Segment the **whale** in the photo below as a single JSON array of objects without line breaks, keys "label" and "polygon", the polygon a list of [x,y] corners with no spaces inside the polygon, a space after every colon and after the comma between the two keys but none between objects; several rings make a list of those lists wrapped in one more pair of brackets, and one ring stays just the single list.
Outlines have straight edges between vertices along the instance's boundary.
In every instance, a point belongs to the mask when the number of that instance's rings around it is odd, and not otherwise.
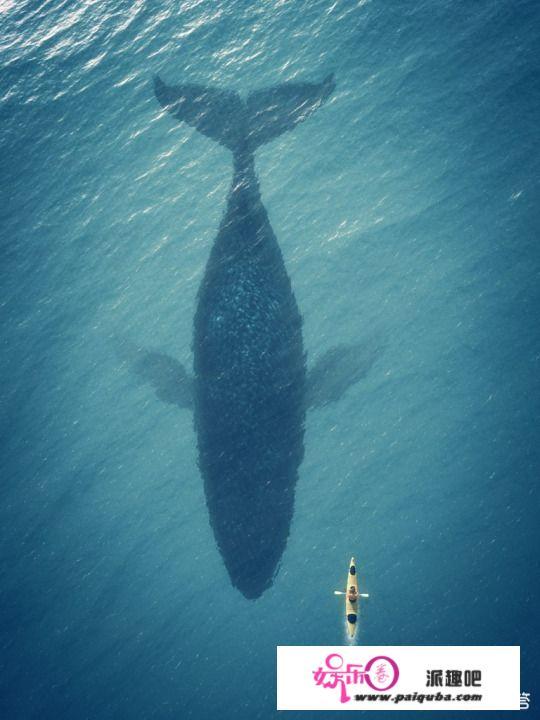
[{"label": "whale", "polygon": [[332,73],[319,82],[292,82],[252,92],[243,98],[236,92],[198,84],[167,85],[158,75],[154,79],[154,93],[165,113],[195,129],[232,152],[233,172],[225,208],[198,292],[193,327],[193,374],[164,352],[126,344],[123,355],[137,375],[152,386],[161,400],[193,411],[199,465],[211,528],[232,584],[248,599],[257,599],[273,584],[290,535],[300,465],[303,459],[306,411],[338,400],[352,384],[365,375],[376,357],[375,348],[338,346],[323,355],[308,374],[301,316],[280,247],[263,203],[255,167],[255,151],[309,118],[333,94],[336,84]]}]

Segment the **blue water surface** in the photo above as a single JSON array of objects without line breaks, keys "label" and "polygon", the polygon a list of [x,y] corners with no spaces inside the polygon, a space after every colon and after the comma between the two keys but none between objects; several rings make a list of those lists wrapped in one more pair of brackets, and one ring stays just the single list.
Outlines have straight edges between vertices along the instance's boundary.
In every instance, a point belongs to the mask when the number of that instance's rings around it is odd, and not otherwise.
[{"label": "blue water surface", "polygon": [[[540,92],[537,44],[540,6],[532,0],[460,1],[242,0],[145,2],[0,0],[1,240],[2,245],[0,523],[0,717],[9,720],[221,718],[238,720],[275,717],[275,645],[343,643],[342,604],[331,592],[343,584],[348,558],[356,554],[361,584],[371,593],[358,634],[361,644],[521,644],[522,688],[539,701],[538,662],[540,301],[538,127]],[[261,192],[303,315],[309,364],[336,344],[376,343],[380,351],[368,374],[337,403],[309,413],[291,534],[274,586],[255,602],[232,588],[209,526],[190,413],[163,403],[120,362],[114,348],[119,338],[167,352],[191,367],[191,338],[197,291],[224,208],[233,165],[229,151],[164,115],[152,92],[152,75],[158,72],[170,83],[193,81],[246,92],[290,80],[317,81],[334,71],[338,88],[327,104],[305,123],[256,151]],[[321,718],[321,713],[291,713],[300,718]]]}]

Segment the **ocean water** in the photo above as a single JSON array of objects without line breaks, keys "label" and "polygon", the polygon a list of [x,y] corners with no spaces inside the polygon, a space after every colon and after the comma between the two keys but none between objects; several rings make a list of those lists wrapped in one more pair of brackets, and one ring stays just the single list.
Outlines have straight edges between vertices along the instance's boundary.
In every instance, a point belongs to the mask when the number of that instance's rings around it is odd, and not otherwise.
[{"label": "ocean water", "polygon": [[[370,593],[357,639],[364,644],[521,644],[522,690],[538,695],[539,479],[540,272],[538,3],[512,0],[465,2],[299,1],[71,2],[0,0],[1,247],[0,717],[7,720],[220,718],[237,720],[274,717],[276,644],[343,644],[342,606],[331,592],[342,585],[349,556],[356,555],[361,584]],[[310,365],[334,345],[376,342],[379,352],[369,372],[339,402],[309,413],[291,534],[273,587],[253,602],[232,588],[209,526],[190,413],[160,402],[114,353],[118,338],[162,350],[191,366],[191,342],[197,291],[225,205],[232,167],[230,152],[163,114],[152,92],[152,75],[158,72],[170,84],[195,81],[244,92],[291,80],[317,81],[334,71],[338,88],[326,105],[301,126],[256,151],[261,192],[304,318],[304,339]]]}]

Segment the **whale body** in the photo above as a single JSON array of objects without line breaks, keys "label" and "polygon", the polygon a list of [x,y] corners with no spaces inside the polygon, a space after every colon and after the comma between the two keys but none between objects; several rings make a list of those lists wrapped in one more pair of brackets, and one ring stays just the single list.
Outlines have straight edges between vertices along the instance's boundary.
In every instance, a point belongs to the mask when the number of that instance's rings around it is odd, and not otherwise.
[{"label": "whale body", "polygon": [[248,598],[258,597],[269,585],[285,547],[293,512],[294,490],[303,453],[306,371],[301,328],[301,318],[279,248],[260,197],[251,153],[235,156],[235,169],[226,212],[212,250],[199,293],[194,325],[194,414],[198,441],[199,461],[212,528],[233,584]]},{"label": "whale body", "polygon": [[[199,461],[212,530],[232,583],[247,598],[256,599],[271,585],[287,542],[293,513],[295,489],[304,452],[304,421],[308,405],[325,405],[324,392],[314,390],[308,378],[302,336],[302,321],[279,246],[261,199],[254,163],[254,150],[309,117],[333,92],[335,85],[332,74],[319,83],[288,83],[250,94],[245,101],[236,93],[198,85],[167,86],[158,76],[154,81],[155,94],[161,105],[179,121],[185,122],[232,151],[234,170],[226,207],[198,294],[193,337],[194,379],[174,360],[158,352],[137,350],[135,370],[154,386],[160,399],[193,409]],[[329,365],[339,369],[340,352],[333,351],[314,368],[327,377]],[[365,356],[361,368],[351,372],[338,395],[365,373]]]}]

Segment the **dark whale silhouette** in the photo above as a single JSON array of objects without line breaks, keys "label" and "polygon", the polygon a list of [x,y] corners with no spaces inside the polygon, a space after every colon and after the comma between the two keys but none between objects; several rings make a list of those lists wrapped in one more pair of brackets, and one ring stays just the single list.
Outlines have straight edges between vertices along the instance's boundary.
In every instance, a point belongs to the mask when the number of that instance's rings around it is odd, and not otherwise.
[{"label": "dark whale silhouette", "polygon": [[[237,93],[192,84],[170,87],[155,77],[155,95],[162,106],[175,117],[233,151],[234,172],[227,205],[199,290],[193,337],[194,379],[174,360],[159,352],[131,348],[128,354],[137,373],[154,386],[159,397],[180,407],[193,407],[200,465],[212,529],[233,585],[248,598],[257,598],[271,585],[286,545],[293,513],[295,487],[304,452],[304,424],[306,409],[339,398],[349,385],[364,374],[374,358],[374,351],[332,350],[313,368],[318,387],[307,377],[302,335],[302,322],[280,249],[261,200],[254,164],[254,150],[309,117],[333,92],[335,85],[332,74],[319,83],[290,83],[252,93],[243,101]],[[323,381],[346,364],[347,380],[331,381],[325,394]],[[362,360],[351,369],[351,355]]]}]

